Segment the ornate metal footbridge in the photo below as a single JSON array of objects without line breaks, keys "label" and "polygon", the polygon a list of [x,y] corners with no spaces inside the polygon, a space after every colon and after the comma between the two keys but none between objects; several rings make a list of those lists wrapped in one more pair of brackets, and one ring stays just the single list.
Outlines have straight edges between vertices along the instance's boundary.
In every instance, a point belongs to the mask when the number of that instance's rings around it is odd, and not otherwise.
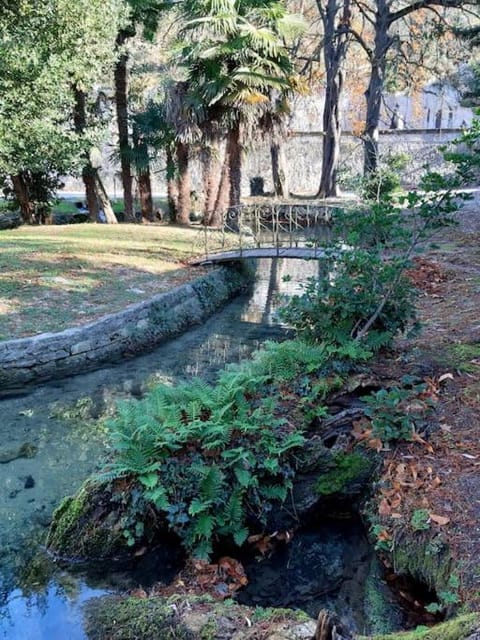
[{"label": "ornate metal footbridge", "polygon": [[330,223],[334,207],[330,204],[317,203],[291,204],[274,203],[269,205],[262,204],[244,205],[230,210],[225,214],[223,224],[218,230],[201,224],[193,249],[197,256],[190,264],[195,265],[230,262],[242,259],[265,258],[321,259],[325,254],[323,246],[330,233]]}]

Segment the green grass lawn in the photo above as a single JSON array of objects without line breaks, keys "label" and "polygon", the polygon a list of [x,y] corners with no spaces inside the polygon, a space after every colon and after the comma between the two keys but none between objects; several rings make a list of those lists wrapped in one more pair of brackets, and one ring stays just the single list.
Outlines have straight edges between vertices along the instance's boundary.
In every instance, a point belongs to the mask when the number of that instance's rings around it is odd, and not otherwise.
[{"label": "green grass lawn", "polygon": [[[78,198],[60,198],[53,206],[51,211],[55,214],[59,214],[66,215],[78,213],[78,209],[75,205],[76,202],[85,201],[84,197],[79,196]],[[124,204],[123,199],[112,199],[111,204],[113,209],[116,214],[120,213],[124,211]],[[154,209],[159,208],[166,210],[167,206],[166,198],[154,198]]]},{"label": "green grass lawn", "polygon": [[181,262],[203,252],[203,237],[199,229],[187,229],[158,225],[121,225],[77,224],[61,226],[22,227],[12,230],[0,231],[0,340],[26,336],[47,331],[55,331],[90,321],[108,313],[121,310],[129,304],[140,301],[160,292],[167,290],[199,275],[200,269],[187,267]]}]

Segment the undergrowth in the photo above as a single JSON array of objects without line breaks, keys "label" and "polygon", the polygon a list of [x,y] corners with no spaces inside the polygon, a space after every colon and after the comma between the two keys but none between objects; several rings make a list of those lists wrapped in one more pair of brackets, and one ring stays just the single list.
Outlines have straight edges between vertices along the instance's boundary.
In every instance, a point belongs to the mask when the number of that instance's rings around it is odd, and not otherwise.
[{"label": "undergrowth", "polygon": [[[368,359],[370,353],[356,344],[337,349],[329,345],[309,345],[300,341],[282,343],[269,343],[248,362],[224,370],[215,386],[198,379],[172,387],[161,385],[152,390],[142,401],[121,403],[116,417],[109,422],[115,457],[98,478],[108,483],[118,478],[133,478],[158,517],[164,517],[170,529],[179,535],[186,549],[198,557],[209,557],[215,539],[231,537],[237,545],[243,544],[250,534],[265,525],[270,512],[286,501],[296,471],[295,453],[304,443],[303,431],[314,414],[322,414],[322,402],[332,386],[338,385],[341,377],[355,361]],[[126,541],[133,545],[143,534],[143,523],[137,522],[125,530]],[[296,408],[295,420],[287,400],[290,395]]]}]

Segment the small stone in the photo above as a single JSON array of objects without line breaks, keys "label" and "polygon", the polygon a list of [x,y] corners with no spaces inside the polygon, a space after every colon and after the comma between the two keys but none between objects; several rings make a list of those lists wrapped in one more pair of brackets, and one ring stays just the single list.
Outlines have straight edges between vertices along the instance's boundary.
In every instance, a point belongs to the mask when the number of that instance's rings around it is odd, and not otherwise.
[{"label": "small stone", "polygon": [[33,488],[35,486],[35,482],[34,478],[30,475],[29,475],[25,477],[24,488],[27,489]]}]

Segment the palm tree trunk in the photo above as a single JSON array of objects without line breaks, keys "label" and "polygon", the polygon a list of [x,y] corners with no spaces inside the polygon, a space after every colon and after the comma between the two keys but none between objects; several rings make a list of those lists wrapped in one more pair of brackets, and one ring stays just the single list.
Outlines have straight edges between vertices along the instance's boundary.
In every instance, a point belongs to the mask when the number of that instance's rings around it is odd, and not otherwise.
[{"label": "palm tree trunk", "polygon": [[211,215],[208,221],[208,225],[215,227],[222,227],[224,223],[224,217],[229,205],[230,195],[230,169],[229,158],[226,149],[225,151],[225,155],[222,167],[219,184],[214,207]]},{"label": "palm tree trunk", "polygon": [[27,224],[35,224],[35,208],[30,199],[27,181],[22,173],[10,176],[11,178],[17,201],[18,201],[23,222]]},{"label": "palm tree trunk", "polygon": [[149,221],[153,221],[153,202],[151,186],[151,179],[149,167],[144,167],[137,177],[138,183],[142,217],[143,218]]},{"label": "palm tree trunk", "polygon": [[289,189],[287,167],[283,147],[278,143],[273,143],[270,147],[274,192],[275,196],[288,198],[290,190]]},{"label": "palm tree trunk", "polygon": [[[129,222],[135,222],[133,202],[132,175],[131,166],[129,136],[128,117],[128,84],[127,80],[128,74],[127,66],[128,54],[121,51],[115,66],[114,73],[115,96],[120,157],[125,216],[125,220]],[[121,49],[130,34],[122,29],[117,36],[116,45],[118,49]]]},{"label": "palm tree trunk", "polygon": [[178,209],[178,183],[175,177],[175,173],[176,167],[171,147],[166,147],[166,165],[167,187],[167,201],[169,217],[170,222],[175,222],[177,217]]},{"label": "palm tree trunk", "polygon": [[176,146],[176,151],[178,175],[178,206],[176,220],[177,223],[183,225],[189,225],[190,221],[191,203],[191,183],[189,167],[189,146],[179,141]]},{"label": "palm tree trunk", "polygon": [[228,160],[230,180],[230,196],[229,207],[238,209],[240,205],[241,187],[241,157],[242,151],[240,143],[240,127],[238,123],[228,132],[227,143],[227,147],[226,151]]},{"label": "palm tree trunk", "polygon": [[218,146],[216,143],[213,148],[209,147],[205,148],[202,153],[202,172],[203,190],[205,195],[204,208],[204,219],[207,224],[211,224],[211,220],[215,220],[215,207],[221,176],[221,167],[218,158]]}]

